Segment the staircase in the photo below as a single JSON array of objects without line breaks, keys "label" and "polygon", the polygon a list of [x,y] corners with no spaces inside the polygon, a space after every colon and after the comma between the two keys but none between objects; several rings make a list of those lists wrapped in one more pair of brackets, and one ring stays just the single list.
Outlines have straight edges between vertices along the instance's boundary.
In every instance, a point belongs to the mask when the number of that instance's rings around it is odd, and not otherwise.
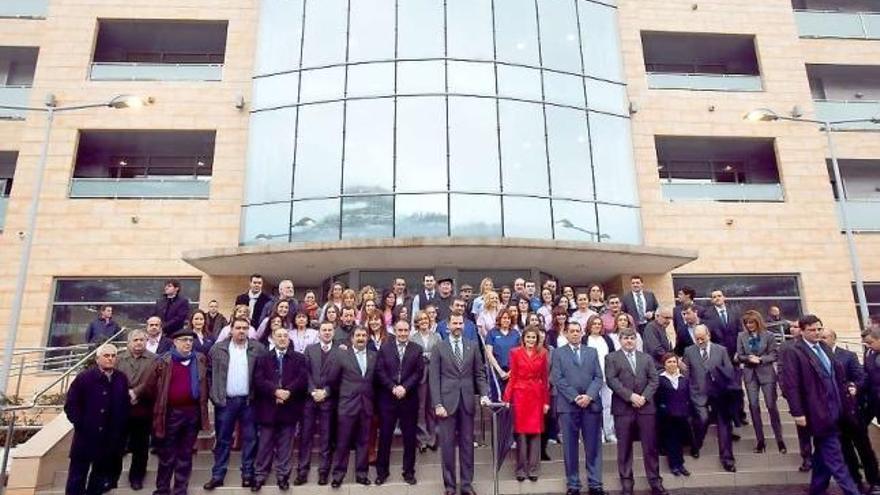
[{"label": "staircase", "polygon": [[[796,471],[801,462],[795,427],[786,411],[782,410],[784,438],[788,448],[788,454],[778,454],[767,414],[763,414],[767,453],[754,455],[755,437],[752,425],[739,429],[742,439],[734,444],[737,473],[727,473],[720,466],[714,426],[710,427],[700,459],[694,459],[686,455],[685,462],[692,475],[688,477],[675,477],[669,472],[665,457],[660,459],[661,471],[666,489],[721,487],[729,488],[765,485],[808,485],[809,474]],[[443,493],[439,451],[417,454],[416,476],[419,484],[412,486],[403,483],[399,469],[402,455],[401,439],[395,438],[392,454],[391,478],[382,486],[362,486],[354,483],[353,462],[349,463],[349,472],[343,485],[338,489],[317,485],[316,463],[318,455],[314,455],[309,481],[306,485],[291,488],[291,492],[300,495],[326,494],[357,495],[392,490],[397,495],[438,495]],[[552,460],[541,464],[542,474],[537,482],[517,482],[514,478],[515,452],[511,452],[499,475],[499,492],[505,494],[532,494],[565,493],[565,481],[561,445],[550,445],[548,449]],[[493,492],[492,455],[490,447],[482,446],[475,449],[475,490],[480,495],[487,495]],[[213,457],[209,450],[201,450],[195,455],[189,493],[205,493],[200,486],[209,480]],[[225,485],[212,492],[221,495],[250,493],[249,489],[240,487],[240,453],[233,452]],[[619,491],[615,446],[607,443],[603,448],[603,479],[606,490]],[[121,476],[119,488],[111,493],[120,495],[149,494],[154,488],[157,460],[154,455],[150,461],[144,490],[136,493],[128,487],[126,475]],[[648,489],[639,444],[635,446],[634,463],[637,490]],[[52,487],[38,492],[44,495],[63,495],[67,472],[56,471]],[[278,494],[273,473],[269,478],[261,493]],[[781,409],[786,407],[784,400],[780,400]],[[370,477],[374,480],[375,472],[371,468]],[[203,448],[206,443],[204,438],[200,443]],[[480,438],[479,424],[476,438]],[[484,425],[489,428],[488,418]]]}]

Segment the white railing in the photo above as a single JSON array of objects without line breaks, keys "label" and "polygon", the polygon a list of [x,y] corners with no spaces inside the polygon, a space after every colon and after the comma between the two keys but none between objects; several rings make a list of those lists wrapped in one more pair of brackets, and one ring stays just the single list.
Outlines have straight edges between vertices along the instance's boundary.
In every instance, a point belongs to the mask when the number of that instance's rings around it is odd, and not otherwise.
[{"label": "white railing", "polygon": [[797,10],[794,15],[800,36],[806,38],[880,39],[880,13],[807,10]]},{"label": "white railing", "polygon": [[128,179],[98,178],[75,178],[71,179],[70,198],[102,198],[125,199],[150,198],[197,199],[205,199],[209,197],[210,187],[210,177],[196,179],[162,178]]},{"label": "white railing", "polygon": [[677,89],[700,90],[733,91],[762,91],[763,87],[760,75],[738,74],[685,73],[651,72],[647,73],[649,89]]},{"label": "white railing", "polygon": [[[31,90],[31,86],[0,86],[0,105],[6,105],[23,107],[27,106]],[[22,110],[6,109],[0,109],[0,119],[4,119],[21,120],[25,118],[26,111]]]},{"label": "white railing", "polygon": [[177,63],[138,63],[116,62],[98,62],[92,64],[90,76],[90,80],[103,81],[220,81],[222,77],[223,64]]},{"label": "white railing", "polygon": [[664,198],[673,201],[707,200],[712,201],[768,202],[784,202],[784,194],[781,184],[717,183],[693,184],[663,182],[661,186]]}]

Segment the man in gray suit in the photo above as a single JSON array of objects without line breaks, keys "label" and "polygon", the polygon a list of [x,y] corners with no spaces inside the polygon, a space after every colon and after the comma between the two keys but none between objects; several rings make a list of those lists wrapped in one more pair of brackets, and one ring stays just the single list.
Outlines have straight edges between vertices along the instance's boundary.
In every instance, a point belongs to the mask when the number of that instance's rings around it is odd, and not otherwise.
[{"label": "man in gray suit", "polygon": [[654,360],[658,370],[662,371],[664,367],[663,356],[670,352],[673,352],[676,346],[676,333],[674,327],[669,327],[673,319],[673,309],[667,305],[663,305],[654,313],[655,319],[646,325],[643,335],[643,344],[644,352],[650,355]]},{"label": "man in gray suit", "polygon": [[634,482],[632,466],[633,444],[638,429],[638,437],[642,446],[644,465],[652,495],[667,495],[659,471],[659,462],[656,433],[656,407],[653,399],[659,383],[659,377],[653,359],[645,353],[636,350],[637,338],[634,329],[624,329],[618,333],[622,349],[608,354],[605,359],[606,381],[613,394],[611,408],[618,440],[617,449],[618,470],[624,495],[632,495]]},{"label": "man in gray suit", "polygon": [[736,472],[735,461],[732,449],[732,409],[729,390],[733,381],[734,371],[725,346],[711,342],[709,329],[705,325],[699,324],[694,329],[695,344],[685,348],[684,360],[689,371],[691,400],[695,416],[693,420],[694,440],[692,447],[692,455],[697,458],[708,428],[710,408],[717,416],[717,433],[720,459],[724,469],[729,472]]},{"label": "man in gray suit", "polygon": [[369,465],[368,460],[370,425],[373,415],[374,393],[374,377],[376,365],[376,352],[367,348],[367,330],[362,327],[355,327],[351,339],[351,349],[339,350],[333,361],[328,381],[334,385],[333,389],[338,390],[337,398],[338,428],[331,486],[339,489],[348,468],[350,446],[354,443],[356,464],[355,469],[356,483],[369,486],[371,482],[368,476]]},{"label": "man in gray suit", "polygon": [[589,495],[604,495],[602,480],[601,451],[602,404],[599,394],[603,384],[603,378],[597,351],[581,343],[583,330],[577,321],[568,321],[566,335],[569,345],[557,348],[552,355],[551,372],[551,382],[556,390],[556,410],[558,414],[563,435],[564,459],[566,479],[567,495],[579,495],[581,487],[579,473],[578,442],[582,437],[588,475]]},{"label": "man in gray suit", "polygon": [[448,320],[449,337],[436,346],[430,362],[429,381],[430,396],[433,400],[438,421],[438,428],[442,457],[442,471],[446,495],[456,495],[455,451],[457,443],[460,466],[461,488],[461,495],[473,495],[472,483],[474,470],[474,418],[475,412],[474,395],[479,394],[483,405],[488,404],[488,387],[482,357],[477,344],[462,338],[462,333],[464,326],[464,315],[452,313]]}]

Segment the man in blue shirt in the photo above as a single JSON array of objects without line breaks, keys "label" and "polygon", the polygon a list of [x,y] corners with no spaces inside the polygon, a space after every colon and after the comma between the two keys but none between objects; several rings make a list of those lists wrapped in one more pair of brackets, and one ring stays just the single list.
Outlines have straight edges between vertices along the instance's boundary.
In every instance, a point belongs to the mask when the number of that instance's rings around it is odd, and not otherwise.
[{"label": "man in blue shirt", "polygon": [[111,305],[101,305],[99,312],[99,316],[88,325],[85,338],[87,344],[101,344],[114,335],[120,330],[120,326],[112,319],[113,309]]},{"label": "man in blue shirt", "polygon": [[[462,330],[462,337],[474,342],[479,342],[479,336],[475,323],[465,317],[463,332]],[[456,297],[452,302],[450,308],[451,314],[464,315],[466,307],[466,302],[461,297]],[[436,330],[441,339],[446,340],[448,337],[449,332],[448,327],[448,319],[438,322]]]}]

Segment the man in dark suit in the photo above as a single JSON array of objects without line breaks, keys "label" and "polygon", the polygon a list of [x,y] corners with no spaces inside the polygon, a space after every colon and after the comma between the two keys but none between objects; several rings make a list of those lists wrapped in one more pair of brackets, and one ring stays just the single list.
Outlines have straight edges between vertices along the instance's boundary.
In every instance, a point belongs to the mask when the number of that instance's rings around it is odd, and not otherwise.
[{"label": "man in dark suit", "polygon": [[[742,331],[741,314],[734,308],[726,306],[726,299],[722,291],[716,289],[711,292],[712,307],[707,309],[705,323],[709,329],[712,342],[720,344],[727,350],[728,356],[732,363],[736,354],[738,334]],[[747,423],[745,409],[744,394],[742,384],[742,371],[737,365],[734,369],[730,392],[731,402],[730,406],[733,410],[733,421],[735,426],[739,427]]]},{"label": "man in dark suit", "polygon": [[[779,379],[780,391],[783,398],[788,399],[786,394],[788,387],[785,381],[788,375],[784,372],[785,358],[785,354],[791,351],[796,343],[801,340],[801,335],[800,328],[797,321],[793,321],[789,327],[791,338],[783,342],[778,349],[777,372]],[[812,441],[810,437],[809,430],[805,427],[795,425],[799,444],[799,452],[802,459],[802,465],[798,468],[800,472],[806,472],[812,470]]]},{"label": "man in dark suit", "polygon": [[625,294],[622,300],[622,308],[624,312],[630,314],[638,327],[641,334],[648,322],[654,318],[654,314],[658,306],[658,302],[653,292],[644,289],[642,276],[634,275],[631,278],[631,292]]},{"label": "man in dark suit", "polygon": [[[821,331],[820,336],[823,342],[831,348],[833,358],[842,365],[845,373],[845,380],[847,391],[843,404],[851,410],[841,423],[841,446],[845,462],[853,479],[862,492],[880,494],[880,478],[876,456],[872,448],[867,428],[867,423],[860,413],[859,402],[859,396],[865,384],[865,374],[856,354],[837,345],[837,334],[831,329],[826,328]],[[860,468],[864,468],[864,479],[871,488],[863,489],[863,479]]]},{"label": "man in dark suit", "polygon": [[429,388],[438,421],[438,432],[441,446],[443,479],[446,495],[454,495],[456,491],[455,455],[457,446],[460,466],[461,495],[470,495],[474,493],[472,485],[474,468],[474,420],[475,410],[474,395],[481,395],[481,404],[488,404],[488,387],[482,358],[477,343],[462,338],[465,317],[459,313],[452,313],[448,320],[449,337],[435,347],[431,357],[429,376]]},{"label": "man in dark suit", "polygon": [[579,323],[571,321],[567,324],[566,333],[569,345],[558,348],[552,353],[551,374],[551,381],[556,391],[556,410],[562,428],[567,495],[579,495],[581,487],[579,474],[578,443],[582,437],[590,495],[605,495],[602,480],[601,449],[602,405],[599,393],[603,384],[603,378],[597,351],[581,343],[583,331]]},{"label": "man in dark suit", "polygon": [[412,298],[412,302],[410,314],[410,320],[413,320],[418,311],[423,310],[430,304],[438,307],[440,304],[438,292],[436,289],[436,282],[434,274],[429,273],[424,275],[423,282],[423,289]]},{"label": "man in dark suit", "polygon": [[864,342],[867,347],[864,357],[864,362],[865,380],[863,389],[866,399],[868,410],[868,419],[869,421],[875,418],[880,418],[880,326],[875,326],[863,333],[863,338]]},{"label": "man in dark suit", "polygon": [[163,355],[172,349],[173,345],[172,339],[168,338],[163,331],[163,319],[159,316],[151,316],[146,323],[146,336],[145,349],[150,352],[158,356]]},{"label": "man in dark suit", "polygon": [[[258,274],[252,274],[250,278],[250,286],[248,292],[236,296],[235,305],[249,305],[249,316],[251,324],[254,328],[258,328],[261,322],[261,317],[265,306],[269,303],[271,298],[262,291],[263,285],[263,277]],[[292,313],[295,309],[291,308]]]},{"label": "man in dark suit", "polygon": [[291,348],[289,335],[287,329],[279,328],[273,333],[274,350],[260,356],[256,360],[254,372],[255,405],[256,419],[259,426],[259,443],[255,466],[255,481],[251,488],[252,493],[259,491],[265,483],[274,460],[279,490],[289,490],[293,438],[296,426],[300,422],[307,388],[307,365],[305,357]]},{"label": "man in dark suit", "polygon": [[308,379],[308,397],[305,404],[298,455],[297,476],[293,484],[297,486],[306,484],[310,468],[312,448],[316,432],[318,436],[318,448],[320,463],[318,470],[318,485],[327,485],[331,464],[331,446],[330,442],[334,419],[336,401],[331,383],[328,378],[332,363],[340,349],[332,343],[335,330],[333,322],[322,322],[319,331],[319,342],[308,346],[304,353],[307,361]]},{"label": "man in dark suit", "polygon": [[416,427],[418,416],[418,388],[424,372],[424,363],[421,346],[409,341],[410,328],[408,321],[400,320],[394,324],[396,339],[387,339],[378,352],[376,371],[378,386],[379,431],[378,450],[376,465],[376,485],[383,485],[389,476],[389,470],[391,447],[395,426],[399,423],[403,442],[403,477],[407,484],[414,485],[416,481],[415,476]]},{"label": "man in dark suit", "polygon": [[724,347],[710,341],[709,330],[705,325],[698,325],[695,329],[695,337],[696,343],[685,350],[684,360],[689,371],[690,395],[694,413],[693,423],[694,437],[692,448],[692,456],[697,458],[704,441],[709,422],[710,411],[717,417],[717,433],[720,459],[724,469],[729,472],[736,472],[735,461],[732,448],[732,420],[728,394],[734,374],[732,364]]},{"label": "man in dark suit", "polygon": [[673,320],[676,331],[679,335],[686,331],[687,326],[682,316],[682,312],[686,306],[695,305],[697,314],[701,319],[704,315],[704,308],[695,302],[696,292],[692,287],[686,286],[682,286],[677,292],[676,304],[673,309]]},{"label": "man in dark suit", "polygon": [[367,330],[362,327],[356,327],[352,335],[351,347],[338,353],[333,361],[328,380],[338,392],[337,411],[337,419],[338,431],[331,486],[336,489],[340,487],[347,472],[351,445],[355,446],[355,467],[356,483],[370,486],[368,458],[370,427],[374,411],[374,390],[376,362],[376,352],[367,348]]},{"label": "man in dark suit", "polygon": [[65,491],[66,495],[100,495],[106,491],[109,483],[114,482],[114,466],[116,461],[124,455],[126,429],[130,406],[127,375],[116,370],[117,350],[113,344],[102,344],[96,351],[96,366],[81,372],[73,381],[68,392],[64,410],[74,429],[73,441],[71,447],[69,472]]},{"label": "man in dark suit", "polygon": [[683,305],[681,313],[683,324],[683,330],[676,330],[676,344],[673,352],[679,356],[683,356],[686,348],[695,344],[694,329],[702,323],[699,307],[692,303]]},{"label": "man in dark suit", "polygon": [[180,281],[174,279],[170,279],[165,282],[164,289],[164,296],[156,301],[153,310],[152,315],[158,316],[162,319],[164,331],[169,334],[173,334],[183,328],[189,317],[190,303],[187,298],[179,294],[181,287]]},{"label": "man in dark suit", "polygon": [[655,319],[646,325],[643,335],[643,344],[644,352],[652,357],[656,364],[658,370],[664,369],[663,356],[666,354],[674,351],[677,341],[674,328],[670,327],[673,315],[672,310],[669,306],[660,306],[655,313]]},{"label": "man in dark suit", "polygon": [[635,331],[631,329],[625,329],[619,333],[621,349],[608,354],[605,359],[606,382],[613,394],[611,407],[618,441],[617,448],[617,460],[623,495],[632,495],[634,482],[632,466],[633,446],[637,434],[641,443],[645,470],[652,495],[664,495],[668,493],[663,486],[659,470],[659,461],[657,447],[654,395],[658,386],[659,378],[653,358],[644,353],[636,350],[637,341]]},{"label": "man in dark suit", "polygon": [[813,468],[809,494],[825,494],[832,476],[845,495],[857,495],[859,491],[849,473],[843,458],[839,438],[839,427],[841,419],[846,413],[843,402],[847,389],[845,382],[845,369],[831,357],[831,349],[820,341],[821,322],[815,315],[807,314],[798,319],[802,338],[783,354],[784,384],[791,414],[796,424],[808,429],[814,441]]}]

